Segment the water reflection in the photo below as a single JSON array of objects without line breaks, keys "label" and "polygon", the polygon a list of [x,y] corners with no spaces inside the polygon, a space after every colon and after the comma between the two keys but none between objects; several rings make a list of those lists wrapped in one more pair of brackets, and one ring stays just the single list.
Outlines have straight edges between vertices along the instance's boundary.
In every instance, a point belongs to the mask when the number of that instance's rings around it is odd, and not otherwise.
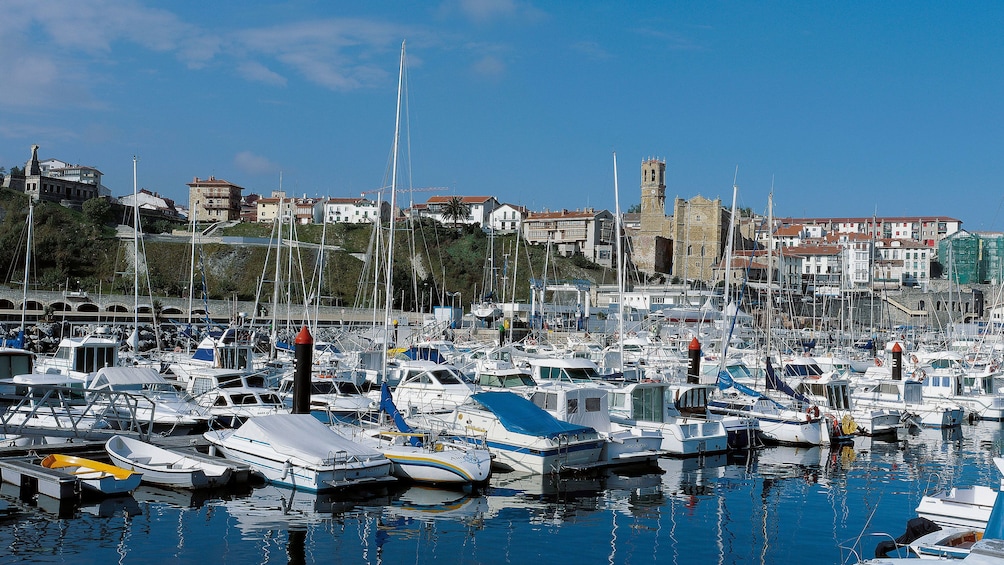
[{"label": "water reflection", "polygon": [[943,485],[1000,484],[991,458],[1001,453],[1001,424],[983,422],[953,430],[918,430],[901,443],[863,437],[836,449],[779,447],[713,457],[657,460],[656,465],[558,477],[499,472],[484,490],[467,492],[402,485],[374,493],[316,494],[263,485],[236,490],[194,492],[142,486],[129,497],[73,504],[22,495],[16,485],[2,485],[0,498],[14,510],[0,530],[0,545],[8,551],[0,562],[45,562],[75,559],[91,562],[142,561],[151,554],[176,563],[235,562],[319,562],[337,554],[340,563],[523,563],[527,562],[641,564],[658,563],[802,563],[807,557],[824,562],[840,562],[840,544],[865,532],[901,532],[924,492]]}]

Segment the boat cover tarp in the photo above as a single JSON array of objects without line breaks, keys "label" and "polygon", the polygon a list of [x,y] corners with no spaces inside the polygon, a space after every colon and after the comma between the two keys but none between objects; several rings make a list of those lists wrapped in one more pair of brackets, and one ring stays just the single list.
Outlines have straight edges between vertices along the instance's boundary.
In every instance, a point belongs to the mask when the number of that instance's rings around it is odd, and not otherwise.
[{"label": "boat cover tarp", "polygon": [[[380,459],[384,456],[377,451],[355,442],[337,433],[310,414],[275,414],[250,418],[227,439],[238,438],[249,440],[256,445],[267,445],[284,459],[294,457],[317,466],[323,465],[339,452],[344,452],[359,459]],[[266,455],[266,451],[259,451],[259,455]],[[243,444],[240,449],[248,449]]]},{"label": "boat cover tarp", "polygon": [[192,359],[197,360],[211,362],[215,360],[215,341],[213,337],[207,336],[201,341],[193,355]]},{"label": "boat cover tarp", "polygon": [[25,340],[25,336],[23,330],[19,330],[15,338],[10,339],[4,338],[3,341],[3,347],[8,347],[15,348],[19,349],[24,348]]},{"label": "boat cover tarp", "polygon": [[924,517],[919,517],[908,520],[906,530],[906,532],[894,540],[885,540],[880,542],[875,549],[875,557],[880,559],[889,557],[891,553],[903,546],[908,545],[923,536],[941,530],[941,527],[934,522]]},{"label": "boat cover tarp", "polygon": [[103,389],[120,390],[140,388],[145,385],[167,383],[166,379],[153,368],[145,367],[105,367],[98,370],[90,386],[93,389]]},{"label": "boat cover tarp", "polygon": [[568,423],[557,419],[525,398],[509,392],[484,392],[471,395],[474,400],[496,415],[503,426],[509,431],[537,437],[546,437],[553,438],[563,434],[586,433],[596,432],[593,428]]},{"label": "boat cover tarp", "polygon": [[999,540],[1004,539],[1004,497],[998,493],[984,532],[984,539],[995,539]]},{"label": "boat cover tarp", "polygon": [[756,398],[760,397],[760,394],[756,391],[742,384],[735,381],[728,372],[720,369],[718,379],[718,388],[723,391],[729,388],[734,388],[740,392],[749,396]]},{"label": "boat cover tarp", "polygon": [[777,376],[769,358],[766,361],[766,385],[768,389],[777,390],[807,405],[813,404],[813,402],[802,394],[795,391],[785,382]]}]

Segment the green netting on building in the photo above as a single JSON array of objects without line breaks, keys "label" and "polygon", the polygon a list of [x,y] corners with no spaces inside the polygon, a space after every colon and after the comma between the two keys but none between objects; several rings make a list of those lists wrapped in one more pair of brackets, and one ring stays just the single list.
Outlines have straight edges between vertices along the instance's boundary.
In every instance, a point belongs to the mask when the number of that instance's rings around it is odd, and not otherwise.
[{"label": "green netting on building", "polygon": [[962,231],[940,241],[938,245],[938,258],[944,268],[944,276],[959,284],[981,284],[1004,281],[1004,234],[975,234]]}]

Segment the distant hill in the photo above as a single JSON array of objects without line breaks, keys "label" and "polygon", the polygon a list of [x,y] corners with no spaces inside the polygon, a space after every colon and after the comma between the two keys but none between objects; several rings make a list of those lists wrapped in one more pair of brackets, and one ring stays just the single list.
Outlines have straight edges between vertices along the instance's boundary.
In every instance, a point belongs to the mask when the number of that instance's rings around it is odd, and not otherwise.
[{"label": "distant hill", "polygon": [[[477,227],[452,228],[426,219],[409,228],[401,221],[395,234],[394,307],[412,311],[445,304],[465,307],[485,292],[490,251],[494,249],[497,294],[501,297],[503,282],[507,301],[515,288],[516,301],[529,301],[529,279],[545,277],[550,280],[579,279],[608,284],[615,283],[615,274],[580,257],[564,258],[547,257],[543,246],[527,246],[513,235],[496,236],[493,240]],[[29,278],[30,288],[132,294],[132,240],[116,238],[116,224],[132,224],[131,209],[96,203],[84,206],[83,212],[44,202],[34,206],[33,249]],[[386,254],[371,251],[377,244],[370,224],[333,224],[324,229],[317,225],[296,225],[292,238],[284,227],[282,238],[313,245],[294,248],[291,262],[285,247],[279,272],[283,279],[295,281],[281,292],[289,292],[295,304],[311,294],[317,280],[318,248],[323,232],[326,246],[321,300],[328,305],[365,306],[384,303],[383,293],[384,261],[379,267],[379,276],[373,273],[375,265],[362,260],[367,256]],[[259,293],[270,302],[276,270],[274,246],[209,243],[196,246],[196,296],[204,287],[210,299],[254,300]],[[143,244],[149,272],[149,285],[154,296],[187,297],[193,246],[182,237],[170,242],[148,237]],[[28,200],[21,192],[0,190],[0,266],[4,266],[4,283],[16,288],[22,285],[27,239]],[[239,224],[213,233],[213,237],[274,239],[271,224]],[[189,226],[143,215],[143,232],[148,234],[187,230]],[[141,279],[141,293],[147,294],[147,283]],[[386,243],[385,232],[378,241]]]}]

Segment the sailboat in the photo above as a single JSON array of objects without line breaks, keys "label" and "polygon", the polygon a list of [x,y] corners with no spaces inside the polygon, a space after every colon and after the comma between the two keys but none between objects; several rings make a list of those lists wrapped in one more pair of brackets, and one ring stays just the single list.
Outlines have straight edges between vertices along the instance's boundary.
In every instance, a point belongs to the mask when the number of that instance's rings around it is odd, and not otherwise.
[{"label": "sailboat", "polygon": [[484,294],[480,302],[472,305],[472,314],[478,319],[488,323],[502,316],[502,312],[496,292],[496,269],[494,261],[494,229],[492,226],[489,236],[489,251],[486,257],[486,263],[484,277]]}]

